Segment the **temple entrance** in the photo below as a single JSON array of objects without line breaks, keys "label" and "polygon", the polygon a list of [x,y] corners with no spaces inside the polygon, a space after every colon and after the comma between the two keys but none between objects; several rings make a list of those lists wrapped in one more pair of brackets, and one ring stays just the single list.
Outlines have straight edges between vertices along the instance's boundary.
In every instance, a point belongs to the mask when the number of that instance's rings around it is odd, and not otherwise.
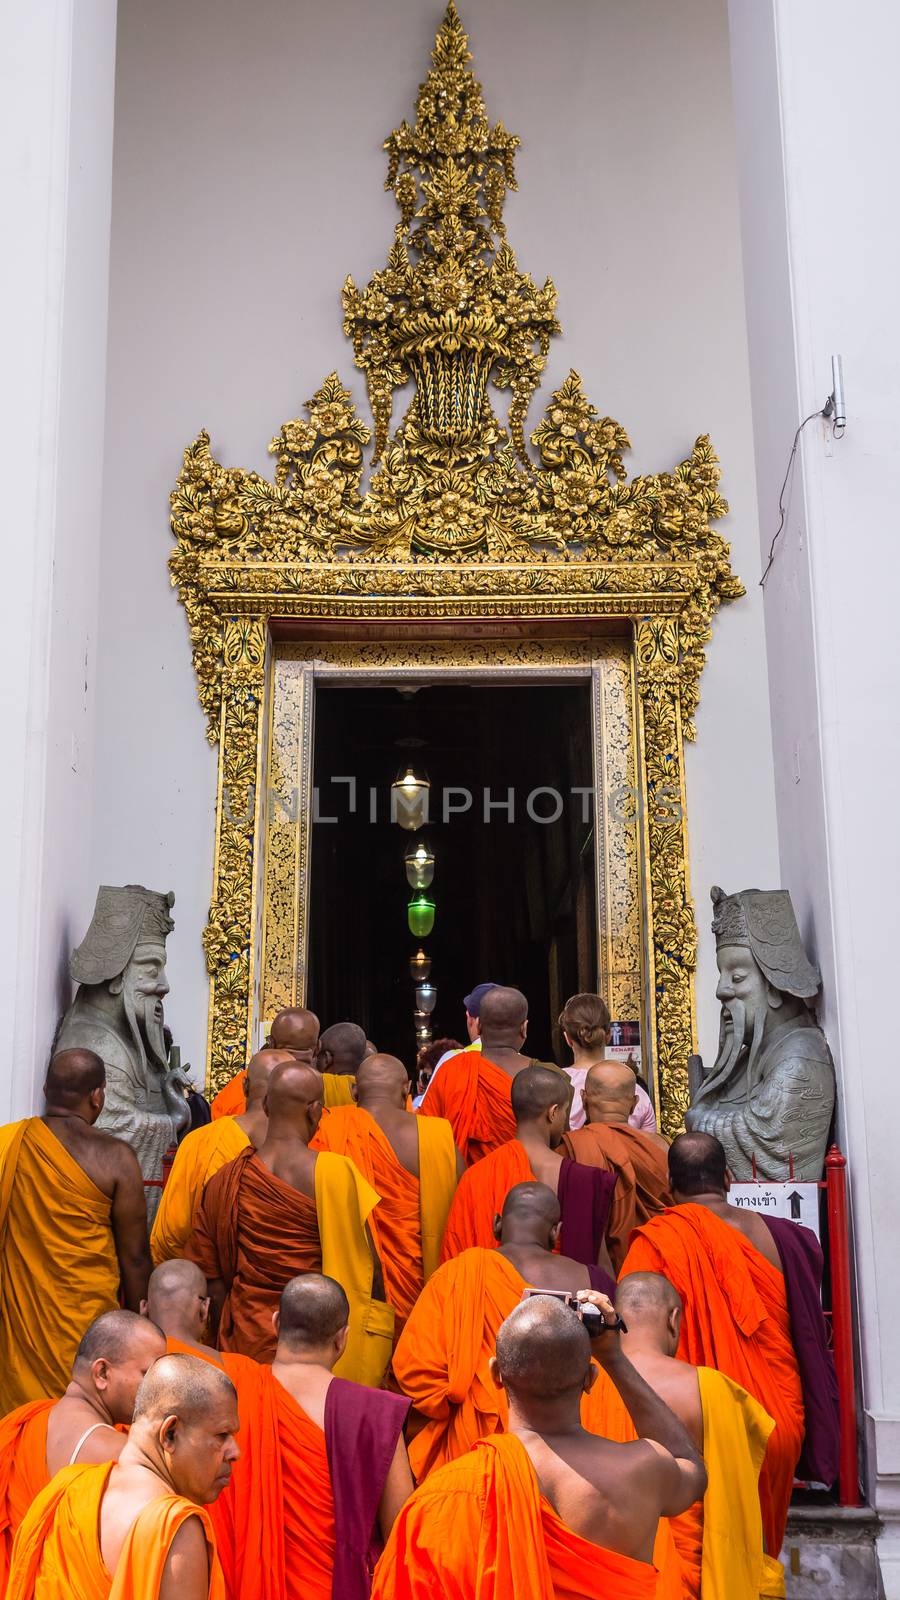
[{"label": "temple entrance", "polygon": [[[529,1049],[544,1059],[557,1051],[554,1023],[568,994],[595,987],[597,960],[590,682],[507,686],[434,683],[419,687],[323,685],[316,693],[313,776],[316,800],[313,811],[309,911],[308,1002],[324,1021],[357,1020],[378,1046],[411,1064],[415,1056],[414,989],[409,963],[420,944],[432,961],[430,978],[437,990],[431,1035],[466,1040],[463,998],[481,980],[513,984],[526,992],[530,1003]],[[420,939],[408,927],[408,905],[414,896],[403,862],[408,846],[423,838],[435,855],[434,879],[426,893],[435,906],[434,931]],[[430,779],[429,823],[414,833],[391,818],[391,783],[409,766]]]}]

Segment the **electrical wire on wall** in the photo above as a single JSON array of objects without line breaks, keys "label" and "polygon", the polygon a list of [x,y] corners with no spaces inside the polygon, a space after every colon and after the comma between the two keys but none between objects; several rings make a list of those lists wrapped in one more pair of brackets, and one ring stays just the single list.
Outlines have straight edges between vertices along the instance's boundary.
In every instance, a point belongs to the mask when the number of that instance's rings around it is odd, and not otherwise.
[{"label": "electrical wire on wall", "polygon": [[842,361],[840,355],[834,355],[832,359],[833,390],[823,407],[805,417],[796,430],[784,478],[779,495],[778,502],[780,515],[779,522],[772,540],[767,562],[759,582],[759,587],[764,587],[774,560],[777,543],[784,529],[786,510],[784,498],[791,475],[801,434],[808,423],[820,417],[826,419],[833,416],[832,435],[836,440],[842,438],[846,427],[846,414],[843,387]]}]

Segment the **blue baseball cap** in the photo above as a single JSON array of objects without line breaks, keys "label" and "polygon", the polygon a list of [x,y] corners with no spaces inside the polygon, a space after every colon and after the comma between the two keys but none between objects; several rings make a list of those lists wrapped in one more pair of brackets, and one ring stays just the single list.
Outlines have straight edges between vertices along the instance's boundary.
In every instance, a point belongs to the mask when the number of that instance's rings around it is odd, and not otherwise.
[{"label": "blue baseball cap", "polygon": [[464,1005],[467,1012],[471,1017],[479,1018],[481,1002],[487,993],[498,986],[495,982],[484,982],[475,986],[472,992],[464,997]]}]

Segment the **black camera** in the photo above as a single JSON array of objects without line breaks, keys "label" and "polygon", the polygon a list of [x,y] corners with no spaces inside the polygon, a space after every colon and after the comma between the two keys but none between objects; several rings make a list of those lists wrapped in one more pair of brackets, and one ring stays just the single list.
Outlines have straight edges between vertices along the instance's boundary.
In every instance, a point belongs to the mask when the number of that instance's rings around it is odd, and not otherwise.
[{"label": "black camera", "polygon": [[524,1291],[522,1298],[526,1299],[538,1295],[546,1295],[560,1300],[572,1310],[583,1323],[592,1341],[608,1331],[627,1333],[627,1326],[617,1314],[612,1322],[606,1320],[600,1309],[592,1303],[578,1300],[574,1292],[555,1289],[528,1288]]}]

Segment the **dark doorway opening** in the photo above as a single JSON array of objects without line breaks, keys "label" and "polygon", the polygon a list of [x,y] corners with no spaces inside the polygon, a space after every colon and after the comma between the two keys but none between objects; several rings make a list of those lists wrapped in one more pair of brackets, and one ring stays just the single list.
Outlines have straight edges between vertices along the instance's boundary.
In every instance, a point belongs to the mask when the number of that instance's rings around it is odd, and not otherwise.
[{"label": "dark doorway opening", "polygon": [[[431,1034],[467,1042],[463,997],[479,982],[492,981],[521,987],[530,1001],[528,1052],[539,1058],[562,1060],[555,1022],[569,994],[596,987],[597,960],[589,682],[516,686],[436,684],[409,691],[383,685],[316,687],[314,778],[316,801],[312,832],[307,1000],[325,1025],[340,1020],[358,1021],[379,1049],[398,1055],[411,1070],[415,1060],[414,987],[408,964],[420,943],[432,960],[431,979],[438,989]],[[430,894],[437,908],[433,933],[421,942],[407,929],[407,907],[413,893],[406,880],[404,857],[409,842],[425,836],[435,852],[435,872]],[[429,823],[416,835],[390,820],[390,784],[408,764],[427,774],[431,784]],[[351,809],[351,789],[346,779],[355,779],[355,809]]]}]

